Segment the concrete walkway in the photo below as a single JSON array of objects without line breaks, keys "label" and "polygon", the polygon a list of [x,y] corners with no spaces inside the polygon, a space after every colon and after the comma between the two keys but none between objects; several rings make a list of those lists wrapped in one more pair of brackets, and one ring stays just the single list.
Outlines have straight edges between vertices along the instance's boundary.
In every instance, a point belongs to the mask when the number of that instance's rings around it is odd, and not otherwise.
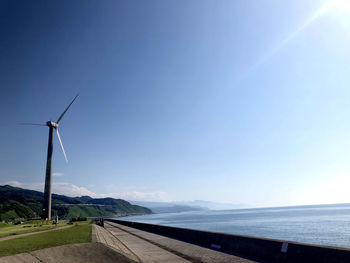
[{"label": "concrete walkway", "polygon": [[98,242],[103,244],[109,247],[119,253],[127,257],[132,260],[137,261],[135,262],[140,262],[140,260],[135,253],[131,250],[125,245],[117,238],[112,235],[105,228],[98,226],[94,224],[93,226],[92,224],[92,242]]},{"label": "concrete walkway", "polygon": [[[146,263],[157,262],[182,263],[187,263],[192,262],[187,260],[157,246],[153,244],[131,234],[113,227],[107,230],[101,227],[95,226],[97,242],[101,242],[120,253],[137,262],[142,262]],[[107,225],[105,223],[105,228]]]},{"label": "concrete walkway", "polygon": [[[70,262],[79,263],[110,263],[114,262],[125,263],[134,263],[139,261],[137,260],[133,260],[119,253],[117,253],[115,249],[112,249],[101,242],[101,243],[96,242],[98,234],[96,230],[97,226],[93,224],[92,235],[93,242],[89,243],[72,244],[43,249],[26,253],[23,253],[0,258],[0,263],[52,263],[56,262],[63,263],[72,263]],[[48,232],[46,231],[42,231],[37,233]],[[113,242],[107,239],[108,243]],[[103,231],[105,229],[101,228],[99,229]]]},{"label": "concrete walkway", "polygon": [[90,243],[64,245],[5,257],[0,258],[0,263],[48,263],[55,262],[66,263],[70,262],[81,263],[92,263],[96,262],[101,263],[117,262],[124,263],[133,263],[137,262],[150,263],[160,262],[175,263],[201,262],[206,263],[247,263],[252,261],[235,256],[184,242],[128,227],[105,221],[105,228],[96,225],[92,225],[92,242]]},{"label": "concrete walkway", "polygon": [[[105,221],[105,229],[97,226],[97,232],[99,232],[102,228],[106,236],[109,231],[109,237],[104,240],[113,240],[112,236],[128,249],[129,253],[136,255],[132,260],[138,260],[138,262],[193,262],[216,263],[227,263],[235,262],[239,263],[254,262],[250,260],[195,245],[158,235],[128,227],[118,224]],[[116,250],[127,256],[122,250]],[[109,245],[111,241],[107,241],[107,245],[112,246],[114,245]]]},{"label": "concrete walkway", "polygon": [[76,244],[66,245],[34,251],[32,252],[19,254],[0,258],[0,263],[67,263],[110,263],[114,262],[123,263],[135,263],[135,262],[122,255],[117,253],[113,250],[100,243],[84,243],[80,244]]}]

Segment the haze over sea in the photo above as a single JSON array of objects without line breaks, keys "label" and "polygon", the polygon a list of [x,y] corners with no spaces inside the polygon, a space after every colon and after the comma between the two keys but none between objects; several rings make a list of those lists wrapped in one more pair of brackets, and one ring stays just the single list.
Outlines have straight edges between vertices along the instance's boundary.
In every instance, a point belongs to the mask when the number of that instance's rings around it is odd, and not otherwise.
[{"label": "haze over sea", "polygon": [[336,204],[332,205],[325,205],[303,206],[264,208],[248,209],[224,210],[211,210],[174,213],[154,214],[150,215],[127,217],[121,219],[123,220],[187,228],[253,236],[286,240],[314,244],[343,247],[350,248],[350,204]]}]

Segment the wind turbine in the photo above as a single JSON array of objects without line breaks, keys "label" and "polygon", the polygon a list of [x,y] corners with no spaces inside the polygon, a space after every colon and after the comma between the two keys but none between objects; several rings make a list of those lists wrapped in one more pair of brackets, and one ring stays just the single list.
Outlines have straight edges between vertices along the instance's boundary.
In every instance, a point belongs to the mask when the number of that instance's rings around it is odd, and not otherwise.
[{"label": "wind turbine", "polygon": [[59,123],[62,119],[65,114],[76,99],[79,95],[78,93],[75,97],[59,117],[56,122],[51,121],[47,121],[46,124],[26,123],[20,123],[23,125],[27,125],[48,126],[49,128],[48,150],[47,153],[46,174],[45,179],[44,197],[43,208],[43,213],[42,218],[44,219],[51,220],[51,204],[52,198],[51,200],[52,178],[52,165],[53,143],[53,134],[55,129],[62,150],[65,158],[66,162],[68,162],[66,154],[59,134],[58,127]]}]

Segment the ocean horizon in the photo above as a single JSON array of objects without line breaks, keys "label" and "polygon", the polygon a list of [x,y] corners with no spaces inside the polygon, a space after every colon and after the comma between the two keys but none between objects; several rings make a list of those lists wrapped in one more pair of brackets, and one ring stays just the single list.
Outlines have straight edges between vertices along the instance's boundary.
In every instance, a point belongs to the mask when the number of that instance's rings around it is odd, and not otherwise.
[{"label": "ocean horizon", "polygon": [[172,213],[165,213],[137,216],[133,216],[117,218],[121,220],[138,222],[210,231],[233,234],[245,235],[313,244],[320,245],[350,248],[350,203],[342,204],[311,205],[295,206],[258,208],[235,209],[229,210],[211,210],[195,211]]}]

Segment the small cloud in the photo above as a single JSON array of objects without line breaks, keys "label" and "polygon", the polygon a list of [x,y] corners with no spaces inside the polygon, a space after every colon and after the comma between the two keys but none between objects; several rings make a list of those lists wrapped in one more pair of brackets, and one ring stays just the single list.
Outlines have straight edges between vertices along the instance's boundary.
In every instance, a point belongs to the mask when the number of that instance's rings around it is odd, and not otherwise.
[{"label": "small cloud", "polygon": [[62,173],[54,173],[51,175],[58,177],[64,176],[64,174]]},{"label": "small cloud", "polygon": [[9,181],[1,183],[0,184],[1,185],[9,185],[14,187],[18,187],[26,189],[34,190],[39,191],[43,191],[44,187],[44,183],[24,183],[17,181]]},{"label": "small cloud", "polygon": [[9,181],[1,184],[4,185],[9,185],[15,187],[21,187],[24,185],[20,182],[16,181]]},{"label": "small cloud", "polygon": [[128,191],[126,192],[118,193],[98,194],[95,196],[100,198],[107,197],[118,198],[127,200],[140,201],[159,201],[157,202],[167,201],[166,194],[165,192],[160,191],[150,192],[132,191]]},{"label": "small cloud", "polygon": [[[103,198],[107,197],[118,198],[126,200],[141,201],[168,201],[166,197],[166,193],[161,191],[148,192],[140,191],[129,191],[118,193],[113,192],[105,194],[99,194],[95,193],[84,187],[78,186],[71,183],[65,182],[54,182],[52,185],[52,193],[64,195],[73,197],[80,196],[89,196],[95,198]],[[16,187],[20,187],[26,189],[34,190],[43,192],[44,188],[44,183],[24,183],[17,181],[7,181],[9,182],[0,183],[0,185],[10,185]]]},{"label": "small cloud", "polygon": [[77,196],[85,196],[96,197],[96,194],[93,192],[84,187],[77,186],[71,183],[63,182],[56,182],[58,183],[53,183],[53,192],[59,194],[61,194],[74,197]]},{"label": "small cloud", "polygon": [[[74,197],[79,196],[83,196],[88,195],[92,197],[96,196],[97,195],[84,187],[80,187],[68,182],[54,182],[52,185],[52,193],[65,195]],[[7,181],[9,182],[0,183],[0,185],[10,185],[14,187],[20,187],[26,189],[34,190],[43,192],[44,188],[44,183],[24,183],[16,181]]]}]

